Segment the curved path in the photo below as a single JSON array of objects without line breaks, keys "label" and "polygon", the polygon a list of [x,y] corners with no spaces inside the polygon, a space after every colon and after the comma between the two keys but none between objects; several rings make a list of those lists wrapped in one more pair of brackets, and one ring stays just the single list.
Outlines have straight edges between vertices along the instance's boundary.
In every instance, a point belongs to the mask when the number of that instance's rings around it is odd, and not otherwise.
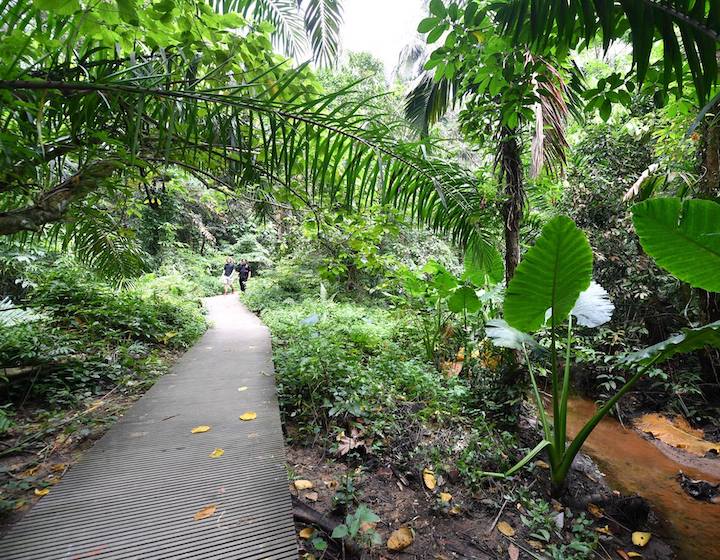
[{"label": "curved path", "polygon": [[[214,326],[113,426],[33,509],[0,542],[1,560],[200,560],[296,559],[298,555],[284,457],[283,440],[275,388],[269,333],[266,327],[233,296],[219,296],[205,300]],[[212,516],[196,521],[193,516],[208,505],[216,508]],[[257,419],[243,422],[238,416],[248,411],[257,412]],[[192,434],[190,430],[199,425],[211,425],[209,432]],[[208,457],[218,447],[225,451],[218,459]]]}]

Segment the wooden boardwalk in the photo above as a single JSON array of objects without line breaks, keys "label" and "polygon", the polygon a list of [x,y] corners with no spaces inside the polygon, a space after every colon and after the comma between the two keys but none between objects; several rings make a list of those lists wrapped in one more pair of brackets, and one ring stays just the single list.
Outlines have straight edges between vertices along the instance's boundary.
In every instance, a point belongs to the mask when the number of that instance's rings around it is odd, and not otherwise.
[{"label": "wooden boardwalk", "polygon": [[[220,296],[206,300],[213,328],[110,429],[42,500],[0,542],[0,560],[200,560],[297,559],[298,555],[284,456],[283,441],[274,380],[268,329],[238,302],[236,296]],[[207,506],[216,506],[214,515],[195,521],[194,515]],[[243,422],[238,416],[248,411],[257,412],[257,419]],[[212,426],[209,432],[192,434],[192,428],[202,425]],[[208,457],[218,447],[225,451],[220,458]]]}]

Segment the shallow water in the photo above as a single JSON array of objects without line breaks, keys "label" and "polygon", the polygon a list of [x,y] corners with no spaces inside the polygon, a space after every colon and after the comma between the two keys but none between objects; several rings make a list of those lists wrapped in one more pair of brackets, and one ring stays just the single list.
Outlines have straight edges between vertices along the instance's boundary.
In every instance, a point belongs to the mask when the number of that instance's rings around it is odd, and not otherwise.
[{"label": "shallow water", "polygon": [[[583,450],[593,457],[607,476],[607,481],[612,487],[627,493],[637,493],[650,502],[667,523],[668,527],[664,538],[677,550],[680,560],[720,560],[720,504],[712,504],[695,500],[687,495],[681,488],[675,478],[680,469],[692,478],[703,479],[713,483],[720,482],[720,460],[694,457],[661,443],[647,440],[638,431],[623,428],[621,424],[610,418],[605,418],[586,441]],[[569,400],[568,431],[569,437],[573,437],[595,410],[595,403],[581,398],[574,397]]]}]

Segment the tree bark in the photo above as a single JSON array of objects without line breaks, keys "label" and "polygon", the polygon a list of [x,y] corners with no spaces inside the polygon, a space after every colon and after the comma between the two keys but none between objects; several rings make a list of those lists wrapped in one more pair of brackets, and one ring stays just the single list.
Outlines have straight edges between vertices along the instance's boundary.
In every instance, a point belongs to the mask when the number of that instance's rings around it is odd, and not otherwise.
[{"label": "tree bark", "polygon": [[515,130],[503,127],[500,134],[500,140],[499,163],[501,167],[501,175],[504,185],[504,192],[506,199],[503,205],[502,212],[504,223],[505,258],[505,277],[507,286],[512,278],[520,260],[520,226],[523,216],[523,211],[525,203],[525,197],[523,173],[520,149]]},{"label": "tree bark", "polygon": [[107,159],[98,161],[87,166],[52,189],[41,194],[33,205],[5,212],[0,212],[0,235],[7,235],[23,231],[39,231],[44,225],[61,220],[69,208],[71,203],[82,198],[99,187],[102,181],[106,179],[121,166],[121,161],[114,159]]}]

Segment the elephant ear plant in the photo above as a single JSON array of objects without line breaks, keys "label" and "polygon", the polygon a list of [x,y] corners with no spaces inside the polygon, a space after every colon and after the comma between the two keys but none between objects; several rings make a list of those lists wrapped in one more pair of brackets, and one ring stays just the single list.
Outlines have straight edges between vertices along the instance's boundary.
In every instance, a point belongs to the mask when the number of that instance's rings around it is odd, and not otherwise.
[{"label": "elephant ear plant", "polygon": [[[549,458],[553,494],[560,495],[564,489],[566,476],[574,458],[594,428],[651,367],[676,355],[708,346],[720,347],[720,321],[695,328],[689,328],[663,342],[623,357],[631,373],[626,383],[599,408],[569,443],[566,438],[567,407],[570,385],[573,322],[586,327],[597,327],[610,320],[614,308],[604,289],[592,281],[592,252],[586,236],[568,217],[560,216],[547,223],[536,243],[525,255],[507,289],[504,304],[504,320],[488,321],[486,335],[498,346],[520,350],[526,360],[533,392],[545,438],[517,465],[504,473],[485,473],[492,476],[509,476],[545,448]],[[654,199],[633,207],[634,222],[643,247],[662,266],[682,280],[712,291],[720,291],[720,205],[707,201],[680,201],[676,199]],[[552,389],[552,419],[546,412],[540,396],[529,352],[537,343],[528,333],[536,331],[549,322],[550,332],[550,370]],[[564,361],[561,368],[558,345],[561,326],[567,337]]]}]

